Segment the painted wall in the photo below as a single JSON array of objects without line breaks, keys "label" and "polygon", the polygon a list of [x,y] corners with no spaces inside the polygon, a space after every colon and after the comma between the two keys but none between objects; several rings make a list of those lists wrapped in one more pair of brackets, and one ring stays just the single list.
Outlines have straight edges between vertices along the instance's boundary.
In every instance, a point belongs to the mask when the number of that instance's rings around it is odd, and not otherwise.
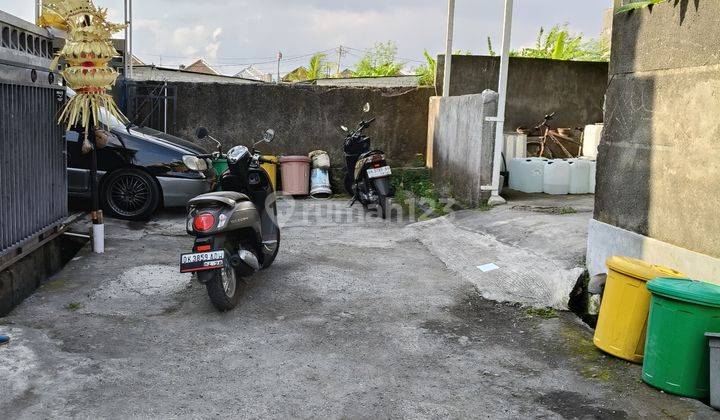
[{"label": "painted wall", "polygon": [[682,1],[676,5],[663,3],[652,9],[614,16],[612,54],[604,134],[599,148],[595,213],[596,220],[672,245],[720,259],[720,219],[717,215],[720,195],[720,88],[720,30],[720,2],[707,0]]},{"label": "painted wall", "polygon": [[[542,121],[544,115],[556,112],[555,126],[562,127],[582,126],[603,121],[603,102],[608,80],[608,63],[562,61],[541,59],[519,58],[511,58],[508,79],[508,91],[505,126],[508,132],[520,126],[531,127]],[[482,93],[485,89],[497,91],[499,72],[500,57],[453,55],[450,89],[451,96]],[[443,92],[444,56],[438,56],[437,69],[438,92]]]}]

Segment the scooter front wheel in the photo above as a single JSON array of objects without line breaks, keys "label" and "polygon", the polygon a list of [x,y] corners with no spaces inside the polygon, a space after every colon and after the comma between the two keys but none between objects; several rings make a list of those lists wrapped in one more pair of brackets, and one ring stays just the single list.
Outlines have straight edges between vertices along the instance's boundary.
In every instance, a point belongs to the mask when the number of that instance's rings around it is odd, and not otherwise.
[{"label": "scooter front wheel", "polygon": [[210,276],[205,283],[209,297],[213,305],[220,311],[227,311],[236,307],[244,290],[246,284],[244,280],[237,275],[233,267],[229,265],[222,269],[205,272],[199,275]]}]

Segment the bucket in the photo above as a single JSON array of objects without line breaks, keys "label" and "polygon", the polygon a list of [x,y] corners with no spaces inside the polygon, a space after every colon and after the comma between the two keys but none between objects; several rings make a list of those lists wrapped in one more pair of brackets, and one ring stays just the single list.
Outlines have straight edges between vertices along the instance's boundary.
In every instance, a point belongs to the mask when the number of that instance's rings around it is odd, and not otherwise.
[{"label": "bucket", "polygon": [[277,191],[277,168],[278,158],[275,156],[262,156],[262,159],[267,163],[262,163],[261,167],[265,170],[269,177],[274,191]]},{"label": "bucket", "polygon": [[314,197],[324,198],[332,194],[332,191],[330,185],[329,174],[327,169],[314,168],[311,172],[311,186],[310,195]]},{"label": "bucket", "polygon": [[306,156],[286,156],[279,159],[280,164],[282,184],[284,193],[292,195],[309,195],[310,167],[311,159]]},{"label": "bucket", "polygon": [[330,161],[328,153],[321,150],[317,150],[310,153],[309,156],[312,161],[312,168],[323,169],[330,169]]}]

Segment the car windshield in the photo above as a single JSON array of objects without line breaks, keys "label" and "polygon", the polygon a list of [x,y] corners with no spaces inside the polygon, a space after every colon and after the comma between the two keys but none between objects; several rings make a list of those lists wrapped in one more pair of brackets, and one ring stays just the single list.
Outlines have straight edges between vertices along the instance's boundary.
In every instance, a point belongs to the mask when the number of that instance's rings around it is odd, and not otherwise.
[{"label": "car windshield", "polygon": [[[106,108],[100,106],[98,117],[101,124],[106,126],[110,128],[123,128],[125,125],[116,117],[108,112]],[[76,95],[76,92],[70,88],[66,88],[68,97],[72,97]]]}]

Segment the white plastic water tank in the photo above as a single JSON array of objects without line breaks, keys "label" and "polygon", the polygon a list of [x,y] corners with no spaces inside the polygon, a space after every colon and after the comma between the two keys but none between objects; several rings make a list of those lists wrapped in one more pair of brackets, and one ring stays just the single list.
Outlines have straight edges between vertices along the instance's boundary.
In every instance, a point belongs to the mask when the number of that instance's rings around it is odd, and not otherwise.
[{"label": "white plastic water tank", "polygon": [[593,194],[595,193],[596,185],[596,161],[594,160],[589,160],[590,167],[589,182],[589,193]]},{"label": "white plastic water tank", "polygon": [[591,166],[589,160],[583,159],[570,159],[568,160],[570,167],[570,171],[569,194],[588,194],[590,191],[589,185]]},{"label": "white plastic water tank", "polygon": [[527,193],[538,193],[543,191],[543,175],[547,159],[534,157],[535,158],[515,158],[510,161],[509,170],[509,185],[511,189]]},{"label": "white plastic water tank", "polygon": [[583,137],[583,156],[590,158],[596,158],[598,154],[598,146],[600,142],[602,134],[603,128],[603,124],[595,124],[593,125],[587,125],[584,130]]},{"label": "white plastic water tank", "polygon": [[563,195],[569,193],[570,183],[570,162],[562,159],[555,159],[545,162],[543,178],[543,192],[554,195]]},{"label": "white plastic water tank", "polygon": [[505,143],[504,148],[505,159],[508,160],[516,158],[525,158],[527,155],[527,135],[518,133],[505,133],[504,136]]}]

